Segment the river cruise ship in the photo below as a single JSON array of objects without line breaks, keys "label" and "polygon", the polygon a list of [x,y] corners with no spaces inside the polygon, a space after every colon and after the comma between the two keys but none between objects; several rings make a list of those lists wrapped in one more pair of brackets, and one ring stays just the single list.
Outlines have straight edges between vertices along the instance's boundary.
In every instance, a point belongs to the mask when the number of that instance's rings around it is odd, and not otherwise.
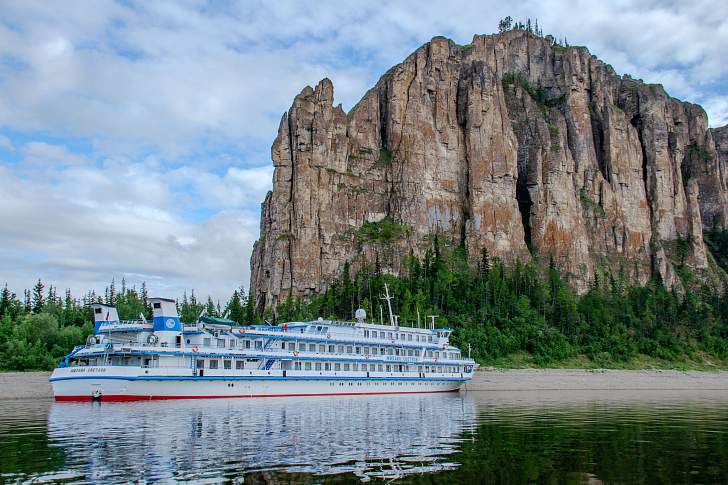
[{"label": "river cruise ship", "polygon": [[180,323],[175,300],[156,298],[150,300],[153,312],[153,320],[119,321],[115,307],[99,304],[92,305],[95,318],[95,334],[88,337],[86,345],[76,347],[50,376],[56,401],[99,400],[107,401],[202,398],[404,393],[457,391],[472,378],[476,365],[472,359],[463,357],[459,349],[449,344],[450,328],[398,327],[396,316],[390,315],[390,325],[367,323],[364,310],[357,311],[357,322],[319,320],[281,324],[239,326],[228,320],[204,317],[193,323]]}]

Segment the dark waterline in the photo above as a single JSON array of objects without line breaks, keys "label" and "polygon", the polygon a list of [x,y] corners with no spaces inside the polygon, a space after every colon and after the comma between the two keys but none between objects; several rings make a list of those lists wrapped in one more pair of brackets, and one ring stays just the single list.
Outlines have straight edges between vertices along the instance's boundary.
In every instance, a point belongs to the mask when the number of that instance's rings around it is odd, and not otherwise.
[{"label": "dark waterline", "polygon": [[42,481],[100,483],[139,481],[244,481],[248,483],[337,483],[392,479],[405,483],[615,483],[728,483],[728,392],[601,392],[526,392],[299,398],[283,398],[127,403],[53,403],[49,401],[0,401],[0,482]]}]

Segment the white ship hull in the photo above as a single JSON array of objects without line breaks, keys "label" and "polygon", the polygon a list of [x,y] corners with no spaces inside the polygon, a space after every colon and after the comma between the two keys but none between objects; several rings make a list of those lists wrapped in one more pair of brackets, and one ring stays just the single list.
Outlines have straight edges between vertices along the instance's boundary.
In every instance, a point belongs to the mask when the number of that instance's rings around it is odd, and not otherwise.
[{"label": "white ship hull", "polygon": [[106,367],[58,368],[51,378],[55,399],[59,401],[86,401],[90,400],[117,401],[176,399],[253,397],[378,394],[389,394],[458,391],[470,377],[431,375],[421,377],[416,374],[391,376],[384,373],[371,373],[369,377],[355,373],[337,373],[333,375],[324,375],[320,372],[289,372],[284,376],[282,371],[252,371],[233,373],[220,371],[216,375],[192,376],[189,369],[152,369],[104,366]]}]

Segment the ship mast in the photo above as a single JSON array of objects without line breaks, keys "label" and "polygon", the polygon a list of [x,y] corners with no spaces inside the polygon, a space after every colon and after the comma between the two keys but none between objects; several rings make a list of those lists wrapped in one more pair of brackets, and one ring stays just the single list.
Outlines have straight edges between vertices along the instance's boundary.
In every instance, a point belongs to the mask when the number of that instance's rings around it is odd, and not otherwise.
[{"label": "ship mast", "polygon": [[395,326],[395,321],[394,316],[392,311],[391,302],[392,297],[390,295],[388,291],[388,287],[387,283],[384,283],[385,292],[385,296],[379,298],[387,301],[389,316],[389,321],[391,326]]}]

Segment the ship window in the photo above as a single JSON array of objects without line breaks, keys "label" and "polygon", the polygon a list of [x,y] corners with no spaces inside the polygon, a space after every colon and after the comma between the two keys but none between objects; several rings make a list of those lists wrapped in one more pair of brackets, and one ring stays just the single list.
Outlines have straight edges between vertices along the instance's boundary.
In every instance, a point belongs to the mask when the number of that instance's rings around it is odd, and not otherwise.
[{"label": "ship window", "polygon": [[346,363],[343,366],[343,370],[345,371],[349,371],[350,369],[350,364]]},{"label": "ship window", "polygon": [[326,346],[322,344],[318,346],[319,350],[320,353],[324,353],[325,351]]},{"label": "ship window", "polygon": [[316,348],[316,345],[314,344],[309,344],[309,351],[311,352],[315,352]]},{"label": "ship window", "polygon": [[407,340],[410,341],[412,341],[412,334],[408,334],[407,336]]},{"label": "ship window", "polygon": [[315,370],[319,370],[320,372],[321,368],[321,364],[320,362],[316,362],[315,365]]},{"label": "ship window", "polygon": [[205,367],[205,361],[202,359],[198,359],[200,360],[196,360],[196,367],[199,369],[204,369]]},{"label": "ship window", "polygon": [[191,340],[190,339],[186,339],[186,344],[190,344],[191,342]]},{"label": "ship window", "polygon": [[346,353],[351,354],[353,351],[353,347],[351,346],[347,346],[346,349]]},{"label": "ship window", "polygon": [[382,364],[378,364],[378,371],[381,372],[383,371],[383,366]]},{"label": "ship window", "polygon": [[244,340],[245,344],[244,345],[246,349],[249,349],[251,345],[251,344],[250,340]]},{"label": "ship window", "polygon": [[209,369],[218,369],[218,360],[214,359],[210,359],[209,362]]},{"label": "ship window", "polygon": [[335,346],[333,345],[329,345],[328,348],[328,352],[330,353],[334,353],[335,351]]},{"label": "ship window", "polygon": [[378,338],[378,334],[377,331],[372,331],[372,338]]},{"label": "ship window", "polygon": [[225,370],[229,370],[232,368],[231,363],[232,365],[232,361],[230,360],[224,360],[223,363],[223,367]]},{"label": "ship window", "polygon": [[299,350],[304,351],[306,350],[306,344],[304,343],[299,343]]},{"label": "ship window", "polygon": [[352,370],[357,371],[358,369],[358,365],[357,363],[353,363],[352,366]]},{"label": "ship window", "polygon": [[391,371],[391,367],[390,365],[386,365],[386,371],[389,372]]},{"label": "ship window", "polygon": [[372,353],[373,355],[377,355],[378,353],[378,348],[374,347],[372,349]]},{"label": "ship window", "polygon": [[95,312],[96,314],[100,314],[102,313],[102,309],[100,308],[95,308]]},{"label": "ship window", "polygon": [[407,355],[409,356],[413,356],[413,351],[412,349],[408,349],[407,351]]},{"label": "ship window", "polygon": [[310,371],[311,369],[311,364],[310,362],[306,362],[304,365],[304,369]]},{"label": "ship window", "polygon": [[225,348],[225,339],[217,339],[217,347],[220,348]]},{"label": "ship window", "polygon": [[329,362],[325,362],[327,363],[324,363],[324,370],[328,371],[331,370],[331,364]]},{"label": "ship window", "polygon": [[343,345],[338,345],[337,351],[339,352],[337,353],[344,353],[344,349]]},{"label": "ship window", "polygon": [[288,350],[293,351],[295,350],[295,344],[294,342],[290,342],[289,344],[288,342]]},{"label": "ship window", "polygon": [[153,308],[156,309],[161,309],[161,303],[157,302],[156,301],[153,305]]},{"label": "ship window", "polygon": [[387,338],[392,339],[392,332],[388,332],[387,334]]},{"label": "ship window", "polygon": [[369,347],[364,347],[363,349],[363,353],[365,354],[369,354],[370,352],[368,351],[370,351]]},{"label": "ship window", "polygon": [[340,371],[341,369],[341,364],[339,363],[335,363],[334,366],[334,370],[336,371]]},{"label": "ship window", "polygon": [[203,346],[208,347],[211,345],[211,339],[209,338],[204,338],[203,341]]},{"label": "ship window", "polygon": [[240,360],[237,360],[236,363],[236,368],[237,370],[241,370],[244,369],[244,361]]},{"label": "ship window", "polygon": [[262,349],[262,341],[258,340],[255,340],[255,349]]},{"label": "ship window", "polygon": [[376,367],[376,365],[374,364],[370,364],[370,371],[375,371]]},{"label": "ship window", "polygon": [[236,347],[236,341],[234,339],[230,339],[229,344],[230,348],[232,349]]},{"label": "ship window", "polygon": [[390,348],[388,349],[387,350],[387,354],[389,355],[393,355],[393,350],[394,349]]},{"label": "ship window", "polygon": [[380,354],[383,355],[386,353],[386,349],[384,348],[380,348]]},{"label": "ship window", "polygon": [[296,361],[294,364],[294,370],[301,370],[301,363],[300,361]]}]

